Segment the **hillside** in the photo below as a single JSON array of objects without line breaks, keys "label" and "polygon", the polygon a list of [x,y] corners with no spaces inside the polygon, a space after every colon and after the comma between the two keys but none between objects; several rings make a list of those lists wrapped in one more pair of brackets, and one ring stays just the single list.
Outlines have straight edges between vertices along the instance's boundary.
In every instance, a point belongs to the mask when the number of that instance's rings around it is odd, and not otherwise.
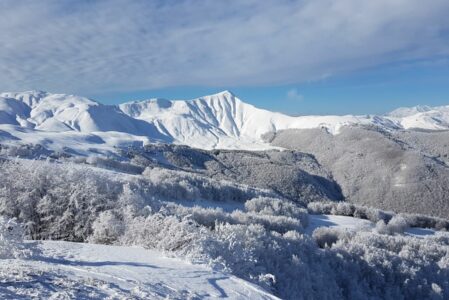
[{"label": "hillside", "polygon": [[[171,298],[177,299],[222,297],[253,299],[272,298],[271,293],[283,299],[429,299],[446,299],[449,294],[448,274],[449,236],[445,229],[449,228],[448,220],[411,215],[396,214],[341,202],[312,202],[305,206],[241,184],[212,180],[179,170],[148,166],[142,174],[131,174],[115,169],[108,170],[79,161],[71,162],[64,159],[44,161],[12,158],[1,162],[0,203],[0,274],[3,282],[0,286],[0,297],[18,299],[34,297],[39,299],[56,298]],[[28,238],[44,241],[24,242],[23,235]]]},{"label": "hillside", "polygon": [[342,193],[346,200],[355,203],[398,212],[419,213],[449,218],[449,168],[447,158],[448,151],[447,142],[447,131],[420,132],[410,131],[396,131],[390,132],[381,130],[377,127],[347,127],[336,136],[319,129],[281,131],[272,136],[270,141],[272,145],[309,153],[315,156],[322,166],[332,174],[335,181],[342,189]]}]

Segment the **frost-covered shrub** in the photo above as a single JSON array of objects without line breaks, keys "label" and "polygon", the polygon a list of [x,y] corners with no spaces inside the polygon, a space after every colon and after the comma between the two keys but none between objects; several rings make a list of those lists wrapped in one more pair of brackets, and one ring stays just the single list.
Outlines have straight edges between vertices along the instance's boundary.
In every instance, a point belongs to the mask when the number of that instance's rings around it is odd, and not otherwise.
[{"label": "frost-covered shrub", "polygon": [[11,162],[2,162],[0,168],[0,214],[11,218],[15,217],[25,225],[27,235],[34,239],[61,239],[73,241],[84,241],[92,232],[91,226],[97,217],[99,213],[116,207],[119,203],[118,199],[122,193],[126,184],[136,186],[144,192],[145,188],[136,178],[125,175],[119,176],[118,173],[104,171],[90,167],[68,163],[56,163],[37,161],[26,161],[19,160]]},{"label": "frost-covered shrub", "polygon": [[300,219],[279,215],[268,215],[250,212],[246,212],[239,210],[235,210],[232,212],[227,212],[220,208],[205,208],[196,206],[192,207],[186,207],[179,205],[175,205],[167,205],[164,209],[171,214],[177,216],[188,217],[203,226],[213,229],[217,223],[242,224],[259,224],[263,226],[268,230],[273,230],[282,233],[292,230],[302,231],[304,229]]},{"label": "frost-covered shrub", "polygon": [[346,231],[343,229],[328,227],[319,227],[313,231],[312,236],[315,241],[320,248],[330,247],[338,241],[338,240],[351,234],[350,232]]},{"label": "frost-covered shrub", "polygon": [[12,219],[7,219],[0,216],[0,259],[23,258],[30,256],[32,253],[31,249],[24,244],[23,238],[24,234],[22,226]]},{"label": "frost-covered shrub", "polygon": [[402,234],[408,226],[408,224],[406,220],[402,214],[397,214],[399,215],[395,215],[388,223],[388,227],[390,228],[391,232],[398,233]]},{"label": "frost-covered shrub", "polygon": [[252,212],[260,214],[276,216],[283,216],[288,217],[295,218],[300,220],[302,226],[305,227],[308,225],[308,213],[306,209],[300,207],[296,204],[292,202],[286,200],[274,198],[264,197],[257,197],[245,202],[245,208],[248,212]]},{"label": "frost-covered shrub", "polygon": [[397,214],[399,215],[395,215],[387,224],[382,220],[379,220],[376,224],[376,230],[378,233],[385,234],[389,234],[391,235],[396,234],[400,234],[404,233],[405,229],[407,229],[408,225],[407,221],[402,214]]},{"label": "frost-covered shrub", "polygon": [[332,206],[331,214],[336,215],[349,216],[353,216],[355,212],[356,209],[355,206],[349,203],[345,202],[339,202],[337,203],[332,205],[333,207]]},{"label": "frost-covered shrub", "polygon": [[314,238],[320,248],[330,247],[335,243],[336,243],[339,238],[339,234],[338,230],[334,228],[320,227],[313,231],[312,237]]},{"label": "frost-covered shrub", "polygon": [[203,227],[201,227],[195,222],[188,218],[181,218],[174,216],[165,216],[159,213],[145,217],[138,217],[131,220],[128,223],[121,241],[124,244],[140,245],[149,248],[153,248],[165,251],[178,251],[176,252],[186,251],[185,248],[193,246],[193,241],[198,240],[202,234],[207,234],[208,230]]},{"label": "frost-covered shrub", "polygon": [[[183,246],[183,254],[193,258],[201,258],[213,264],[221,265],[234,274],[262,285],[285,299],[330,299],[379,298],[420,299],[433,297],[436,289],[442,299],[449,295],[449,288],[447,280],[449,256],[447,240],[430,240],[425,243],[421,240],[409,237],[376,235],[370,232],[351,233],[344,231],[336,232],[337,242],[331,247],[318,252],[316,243],[307,236],[292,231],[282,234],[270,231],[258,224],[217,224],[214,230],[203,231],[202,234],[191,234],[192,238],[190,245]],[[192,230],[198,232],[201,227],[193,226]],[[326,281],[326,289],[321,285]]]},{"label": "frost-covered shrub", "polygon": [[[438,243],[442,245],[449,246],[449,233],[444,231],[437,231],[431,238]],[[448,265],[449,267],[449,264]]]},{"label": "frost-covered shrub", "polygon": [[416,214],[402,214],[402,215],[406,220],[410,227],[432,228],[439,230],[449,230],[449,221],[441,218],[434,217]]},{"label": "frost-covered shrub", "polygon": [[[449,275],[445,270],[449,265],[449,235],[441,235],[424,241],[409,237],[381,235],[366,231],[357,233],[331,228],[320,228],[314,231],[312,238],[297,231],[278,232],[257,219],[252,219],[253,213],[244,212],[230,213],[217,209],[194,207],[183,207],[176,205],[163,208],[159,213],[131,218],[125,222],[126,228],[119,242],[125,244],[134,244],[165,251],[175,252],[194,261],[205,262],[224,269],[238,276],[261,285],[285,299],[301,299],[392,298],[400,298],[414,299],[412,289],[421,298],[433,297],[435,291],[443,298],[448,296],[448,285],[444,276]],[[326,290],[322,286],[322,281],[326,282]],[[382,274],[388,274],[388,279],[383,278]],[[415,285],[406,284],[410,279]],[[214,225],[210,225],[214,219],[218,220]],[[416,290],[414,286],[423,287]],[[392,224],[401,222],[394,220]],[[323,247],[321,252],[317,247]]]},{"label": "frost-covered shrub", "polygon": [[391,219],[394,214],[394,213],[389,212],[385,212],[381,210],[369,207],[365,207],[357,205],[354,205],[354,217],[369,220],[373,222],[377,222],[380,220],[387,222]]},{"label": "frost-covered shrub", "polygon": [[[263,226],[255,224],[243,225],[219,224],[214,231],[197,242],[199,251],[190,254],[198,253],[212,262],[223,266],[229,271],[238,276],[257,283],[274,292],[285,299],[304,299],[314,297],[324,297],[328,292],[318,287],[320,278],[332,285],[333,284],[328,275],[332,276],[330,272],[310,272],[309,264],[311,256],[318,255],[314,258],[318,261],[321,254],[316,252],[316,247],[313,241],[307,236],[292,231],[282,234],[266,230]],[[324,270],[327,267],[323,265]]]},{"label": "frost-covered shrub", "polygon": [[134,210],[149,209],[156,212],[161,208],[160,200],[181,201],[197,200],[220,201],[238,201],[243,202],[265,192],[245,186],[222,181],[207,180],[200,176],[193,176],[185,172],[177,172],[161,169],[148,169],[144,176],[136,176],[115,172],[107,171],[89,166],[71,163],[61,163],[38,161],[15,160],[0,162],[0,214],[11,218],[15,217],[25,225],[27,235],[34,239],[62,239],[72,241],[85,241],[92,233],[92,225],[102,211],[113,210],[123,212],[130,208],[129,203],[134,205]]},{"label": "frost-covered shrub", "polygon": [[174,206],[168,206],[167,209],[174,215],[186,217],[189,217],[193,220],[199,224],[208,228],[213,229],[217,222],[226,223],[224,222],[232,223],[233,219],[230,214],[226,212],[220,207],[216,208],[204,208],[196,206],[192,207],[186,207],[179,205]]},{"label": "frost-covered shrub", "polygon": [[[339,281],[339,285],[348,293],[345,298],[368,298],[372,297],[386,299],[447,299],[449,295],[449,283],[447,279],[449,275],[449,248],[446,243],[442,242],[437,238],[431,238],[422,239],[398,235],[392,236],[360,231],[348,239],[340,239],[333,247],[331,253],[336,253],[343,256],[341,260],[332,259],[331,263],[336,269],[339,277],[348,281]],[[353,277],[348,280],[350,272]]]},{"label": "frost-covered shrub", "polygon": [[198,175],[193,173],[159,168],[151,168],[147,167],[143,173],[143,177],[147,181],[151,188],[161,199],[174,200],[209,200],[221,202],[231,201],[242,202],[260,195],[272,195],[271,191],[253,188],[246,185],[242,185],[223,180],[214,180],[207,177]]},{"label": "frost-covered shrub", "polygon": [[279,216],[267,215],[251,213],[246,213],[239,211],[234,211],[231,215],[232,221],[228,223],[235,224],[259,224],[263,226],[266,230],[275,231],[280,233],[284,233],[291,230],[302,231],[303,227],[300,220],[295,218],[283,216]]},{"label": "frost-covered shrub", "polygon": [[[125,219],[125,230],[118,242],[123,244],[140,245],[150,248],[173,252],[192,260],[210,264],[224,269],[238,276],[261,285],[285,299],[356,299],[375,298],[422,299],[437,296],[444,299],[449,295],[449,288],[447,280],[449,265],[449,234],[440,233],[433,238],[419,239],[397,235],[379,235],[370,231],[352,232],[329,228],[320,228],[315,231],[312,238],[295,231],[280,233],[250,217],[254,213],[242,212],[238,214],[226,212],[220,209],[175,206],[162,208],[159,213],[151,213]],[[217,218],[221,220],[210,226],[212,219]],[[326,282],[326,288],[323,288],[322,282]],[[324,247],[320,252],[319,246]],[[232,224],[237,221],[242,223]]]},{"label": "frost-covered shrub", "polygon": [[110,244],[116,241],[123,235],[125,227],[123,219],[118,216],[113,210],[109,210],[100,213],[96,220],[93,222],[92,227],[93,232],[89,239],[90,242],[104,244]]},{"label": "frost-covered shrub", "polygon": [[144,169],[143,168],[133,164],[126,162],[119,161],[112,159],[105,158],[96,156],[91,156],[86,159],[86,163],[90,164],[91,165],[104,168],[132,174],[138,174],[142,173]]},{"label": "frost-covered shrub", "polygon": [[316,202],[311,202],[307,204],[307,208],[309,213],[312,214],[331,214],[334,208],[335,203],[334,202],[326,201],[318,201]]},{"label": "frost-covered shrub", "polygon": [[383,220],[379,220],[376,224],[375,229],[377,233],[384,234],[389,234],[391,233],[387,225]]},{"label": "frost-covered shrub", "polygon": [[324,201],[320,202],[312,202],[308,204],[307,208],[309,213],[314,214],[330,214],[335,215],[350,216],[362,219],[366,219],[376,223],[380,220],[387,222],[391,219],[394,213],[388,212],[373,208],[361,206],[346,202],[339,202]]},{"label": "frost-covered shrub", "polygon": [[[349,216],[363,219],[367,219],[375,223],[378,223],[378,227],[381,231],[385,224],[389,224],[390,220],[397,214],[389,211],[383,211],[378,209],[352,204],[353,203],[341,202],[322,201],[318,202],[312,202],[308,204],[307,209],[310,214],[327,214]],[[441,218],[415,214],[407,214],[403,213],[399,215],[406,221],[408,227],[413,227],[430,228],[438,230],[449,230],[449,221]],[[399,233],[400,231],[394,231]]]},{"label": "frost-covered shrub", "polygon": [[30,159],[31,158],[38,158],[42,156],[47,157],[51,155],[55,157],[65,157],[65,154],[59,154],[53,153],[40,145],[39,144],[35,145],[31,144],[15,145],[6,145],[2,144],[4,145],[0,145],[0,154],[9,157],[22,157]]}]

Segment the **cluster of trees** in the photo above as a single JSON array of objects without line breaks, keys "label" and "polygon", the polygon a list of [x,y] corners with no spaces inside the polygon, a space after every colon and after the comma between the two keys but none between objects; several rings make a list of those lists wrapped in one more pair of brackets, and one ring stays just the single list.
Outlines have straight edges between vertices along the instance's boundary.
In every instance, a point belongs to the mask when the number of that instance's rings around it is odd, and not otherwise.
[{"label": "cluster of trees", "polygon": [[127,158],[133,165],[143,167],[155,167],[168,168],[186,171],[194,176],[201,174],[216,180],[224,180],[241,183],[255,187],[275,191],[278,197],[286,198],[292,201],[304,204],[314,200],[324,199],[331,200],[342,200],[341,190],[333,180],[331,175],[320,165],[312,155],[307,154],[296,151],[281,151],[275,150],[263,151],[217,150],[210,151],[190,148],[185,146],[161,144],[163,145],[147,145],[142,149],[135,148],[122,151],[120,155]]},{"label": "cluster of trees", "polygon": [[[312,236],[303,232],[308,223],[308,212],[296,203],[272,197],[265,191],[196,176],[186,172],[154,168],[147,168],[142,175],[133,175],[98,169],[87,165],[16,160],[11,162],[2,162],[0,169],[0,215],[15,217],[24,223],[27,234],[34,239],[61,239],[73,241],[86,241],[109,244],[136,245],[162,250],[223,269],[245,279],[261,285],[285,299],[362,299],[371,298],[394,299],[448,299],[449,292],[449,234],[444,231],[423,239],[391,233],[401,232],[406,221],[402,216],[343,203],[310,203],[308,209],[312,213],[335,213],[366,218],[379,223],[376,228],[351,232],[338,229],[317,229]],[[193,203],[205,205],[194,206],[190,200],[200,200]]]},{"label": "cluster of trees", "polygon": [[84,241],[91,233],[90,225],[96,218],[99,212],[106,210],[114,205],[117,196],[121,191],[118,179],[101,172],[72,164],[59,164],[42,161],[28,161],[16,160],[3,162],[0,167],[0,214],[10,218],[15,218],[24,224],[27,235],[33,239],[60,239],[72,241]]},{"label": "cluster of trees", "polygon": [[178,170],[173,170],[156,167],[151,168],[146,168],[142,175],[145,182],[150,185],[152,190],[157,192],[157,197],[168,200],[209,200],[217,202],[227,202],[232,201],[244,203],[247,200],[259,196],[271,196],[275,195],[272,191],[253,187],[244,184],[240,184],[225,180],[219,180],[211,179],[206,176]]},{"label": "cluster of trees", "polygon": [[0,214],[12,218],[16,218],[25,225],[28,236],[34,239],[60,239],[72,241],[85,241],[92,232],[92,224],[101,212],[122,206],[122,198],[128,198],[129,190],[133,190],[136,195],[130,202],[137,202],[137,198],[144,204],[154,211],[159,211],[163,201],[184,201],[198,200],[220,202],[243,203],[247,200],[259,196],[271,195],[271,192],[229,182],[209,179],[203,176],[190,174],[186,172],[155,168],[147,168],[142,175],[125,174],[70,162],[63,162],[35,161],[17,159],[0,163]]},{"label": "cluster of trees", "polygon": [[387,222],[394,216],[394,212],[383,211],[379,209],[354,204],[346,202],[316,201],[318,202],[312,202],[307,205],[308,212],[312,214],[322,214],[348,216],[357,218],[370,220],[370,221],[375,223],[381,220]]},{"label": "cluster of trees", "polygon": [[[95,222],[92,241],[144,246],[174,253],[195,261],[209,264],[261,285],[285,299],[365,299],[370,298],[393,299],[444,299],[449,297],[449,233],[439,231],[435,236],[424,239],[401,235],[384,234],[378,230],[353,232],[334,228],[318,228],[311,237],[298,230],[278,231],[276,227],[252,220],[235,223],[219,220],[212,225],[194,214],[197,209],[203,217],[208,212],[215,216],[217,212],[211,209],[199,208],[190,208],[191,214],[177,215],[164,211],[123,220],[118,211],[104,212],[104,219]],[[223,217],[226,213],[220,212],[219,216]]]}]

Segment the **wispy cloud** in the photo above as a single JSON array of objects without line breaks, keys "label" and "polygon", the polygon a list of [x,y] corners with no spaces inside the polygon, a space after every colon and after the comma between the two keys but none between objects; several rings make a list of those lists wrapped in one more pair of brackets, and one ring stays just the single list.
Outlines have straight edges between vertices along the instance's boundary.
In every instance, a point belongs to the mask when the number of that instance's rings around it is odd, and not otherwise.
[{"label": "wispy cloud", "polygon": [[189,85],[214,86],[248,86],[293,83],[318,79],[329,74],[337,74],[396,61],[426,59],[435,55],[449,55],[449,17],[449,2],[445,0],[385,0],[371,1],[349,0],[313,0],[295,1],[291,0],[201,1],[196,0],[170,1],[129,1],[121,0],[99,1],[25,1],[5,0],[0,3],[0,41],[0,90],[18,90],[37,88],[58,91],[81,92],[121,91]]},{"label": "wispy cloud", "polygon": [[302,101],[304,98],[304,96],[298,92],[299,91],[295,88],[294,88],[287,91],[286,96],[288,100],[297,101]]}]

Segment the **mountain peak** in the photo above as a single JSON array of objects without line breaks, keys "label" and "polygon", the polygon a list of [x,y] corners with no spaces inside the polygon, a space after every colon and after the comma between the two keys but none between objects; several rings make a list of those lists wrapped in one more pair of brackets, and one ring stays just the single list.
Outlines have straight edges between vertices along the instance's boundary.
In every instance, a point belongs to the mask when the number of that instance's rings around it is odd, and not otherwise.
[{"label": "mountain peak", "polygon": [[224,90],[216,94],[219,95],[231,97],[235,97],[235,94],[233,93],[229,90]]},{"label": "mountain peak", "polygon": [[226,90],[213,94],[204,96],[199,98],[199,99],[204,98],[212,98],[227,99],[236,98],[235,94],[228,90]]},{"label": "mountain peak", "polygon": [[415,115],[421,113],[427,112],[433,109],[432,107],[425,105],[416,105],[418,106],[410,107],[402,107],[398,108],[387,114],[387,116],[401,118],[410,116]]},{"label": "mountain peak", "polygon": [[49,94],[48,92],[40,90],[28,90],[30,91],[16,92],[5,92],[0,94],[3,97],[9,97],[13,98],[22,97],[29,97],[42,98]]}]

